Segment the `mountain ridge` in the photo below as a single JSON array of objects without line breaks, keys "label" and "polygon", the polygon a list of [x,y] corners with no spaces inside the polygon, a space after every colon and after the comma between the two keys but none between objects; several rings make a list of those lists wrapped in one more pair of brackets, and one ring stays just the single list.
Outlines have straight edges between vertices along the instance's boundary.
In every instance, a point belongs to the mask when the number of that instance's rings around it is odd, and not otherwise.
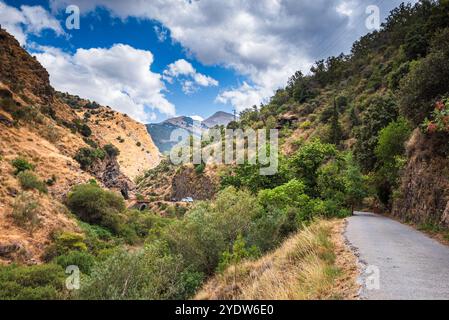
[{"label": "mountain ridge", "polygon": [[173,131],[180,129],[186,130],[190,134],[197,134],[194,129],[194,126],[199,126],[201,132],[205,130],[210,129],[216,126],[227,126],[230,122],[234,121],[234,115],[221,111],[216,111],[213,115],[202,121],[195,121],[192,117],[186,116],[180,116],[167,119],[159,123],[152,123],[145,125],[149,134],[161,153],[168,153],[178,142],[171,141],[170,137]]}]

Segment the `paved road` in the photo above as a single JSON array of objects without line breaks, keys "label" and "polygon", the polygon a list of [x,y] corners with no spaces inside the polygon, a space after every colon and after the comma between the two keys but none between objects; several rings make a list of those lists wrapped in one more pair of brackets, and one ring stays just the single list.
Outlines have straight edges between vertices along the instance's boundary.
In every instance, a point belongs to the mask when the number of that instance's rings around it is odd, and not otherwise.
[{"label": "paved road", "polygon": [[354,217],[349,217],[345,235],[348,243],[359,258],[362,270],[360,280],[362,284],[361,299],[449,299],[449,247],[443,245],[420,232],[388,218],[373,214],[357,212]]}]

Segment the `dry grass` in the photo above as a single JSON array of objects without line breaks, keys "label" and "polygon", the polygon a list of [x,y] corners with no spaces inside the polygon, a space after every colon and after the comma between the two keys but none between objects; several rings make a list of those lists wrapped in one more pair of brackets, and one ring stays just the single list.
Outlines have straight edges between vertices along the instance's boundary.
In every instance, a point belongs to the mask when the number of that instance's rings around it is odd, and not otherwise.
[{"label": "dry grass", "polygon": [[248,261],[241,264],[237,267],[236,283],[234,285],[234,268],[232,267],[209,281],[201,291],[196,295],[195,299],[204,300],[208,299],[217,300],[225,299],[242,300],[300,300],[323,299],[353,299],[357,297],[358,287],[356,283],[357,270],[355,256],[345,247],[341,232],[344,226],[344,221],[340,220],[318,221],[298,233],[286,241],[280,248],[256,261]]}]

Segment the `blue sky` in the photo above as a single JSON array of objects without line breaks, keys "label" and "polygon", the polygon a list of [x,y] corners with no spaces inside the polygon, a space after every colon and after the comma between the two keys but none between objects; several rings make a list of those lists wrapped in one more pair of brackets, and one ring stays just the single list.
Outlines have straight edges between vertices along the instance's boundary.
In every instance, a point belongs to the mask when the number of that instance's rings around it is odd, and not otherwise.
[{"label": "blue sky", "polygon": [[[128,114],[140,122],[158,122],[175,115],[195,115],[205,118],[219,110],[230,112],[235,108],[239,111],[265,101],[278,88],[284,86],[289,76],[299,69],[307,72],[313,62],[321,58],[349,51],[353,41],[370,31],[366,24],[371,5],[376,5],[382,21],[389,11],[401,2],[396,0],[325,0],[306,1],[294,0],[229,1],[207,0],[126,1],[112,0],[34,0],[24,1],[0,0],[0,24],[15,36],[28,51],[34,54],[49,71],[52,85],[58,89],[96,100]],[[64,9],[71,4],[78,5],[81,13],[79,30],[68,30],[65,23],[67,16]]]}]

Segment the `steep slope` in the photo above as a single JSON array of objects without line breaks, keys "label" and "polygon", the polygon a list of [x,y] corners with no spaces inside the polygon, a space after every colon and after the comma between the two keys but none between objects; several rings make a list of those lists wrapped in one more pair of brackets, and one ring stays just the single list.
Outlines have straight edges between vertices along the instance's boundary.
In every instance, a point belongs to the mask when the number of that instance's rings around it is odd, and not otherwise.
[{"label": "steep slope", "polygon": [[195,297],[196,300],[305,300],[328,299],[356,299],[358,288],[356,281],[357,270],[355,266],[355,257],[345,245],[342,233],[344,221],[316,221],[310,226],[289,238],[276,250],[254,261],[244,261],[236,265],[229,266],[223,273],[211,278]]},{"label": "steep slope", "polygon": [[[156,166],[159,161],[159,154],[144,126],[123,115],[89,101],[55,92],[49,83],[49,76],[45,69],[19,45],[17,41],[5,31],[0,28],[0,205],[0,262],[21,261],[28,263],[39,262],[46,247],[50,242],[50,237],[55,231],[62,230],[80,232],[76,223],[63,204],[67,194],[73,186],[95,179],[99,184],[126,195],[132,193],[135,187],[132,181],[140,172]],[[12,164],[19,157],[34,166],[33,173],[47,188],[49,194],[23,187]],[[119,155],[106,156],[101,160],[97,160],[88,168],[82,168],[75,158],[82,148],[89,149],[93,146],[101,148],[108,144],[114,144],[121,151]],[[37,214],[37,228],[31,231],[26,227],[18,226],[12,215],[23,206],[29,204]],[[84,116],[93,111],[92,106],[96,107],[96,115]]]},{"label": "steep slope", "polygon": [[154,167],[160,162],[160,156],[159,151],[147,131],[145,126],[133,120],[128,116],[112,110],[110,107],[105,107],[66,93],[58,95],[61,99],[70,105],[79,119],[83,119],[83,123],[87,124],[92,131],[93,136],[102,144],[111,143],[118,148],[120,152],[117,158],[121,171],[132,180],[143,173],[144,171]]}]

